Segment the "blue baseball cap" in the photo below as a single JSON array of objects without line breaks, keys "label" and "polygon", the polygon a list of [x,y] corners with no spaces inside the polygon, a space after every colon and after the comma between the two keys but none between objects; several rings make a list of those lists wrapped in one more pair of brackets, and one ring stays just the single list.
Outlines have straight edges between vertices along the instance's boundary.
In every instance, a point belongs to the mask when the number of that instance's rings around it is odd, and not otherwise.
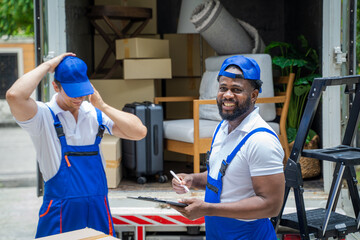
[{"label": "blue baseball cap", "polygon": [[[224,61],[222,65],[219,73],[218,76],[224,76],[232,78],[242,78],[250,80],[260,80],[260,69],[257,63],[254,59],[249,58],[239,55],[235,56],[233,56],[228,58]],[[239,67],[242,71],[243,73],[241,77],[241,74],[235,74],[228,72],[225,71],[226,68],[231,65],[235,65]],[[238,76],[235,75],[240,75]]]},{"label": "blue baseball cap", "polygon": [[66,56],[55,69],[55,79],[60,82],[63,89],[68,96],[74,98],[89,95],[94,93],[94,90],[91,84],[87,75],[87,67],[86,63],[82,60],[76,57],[70,56]]}]

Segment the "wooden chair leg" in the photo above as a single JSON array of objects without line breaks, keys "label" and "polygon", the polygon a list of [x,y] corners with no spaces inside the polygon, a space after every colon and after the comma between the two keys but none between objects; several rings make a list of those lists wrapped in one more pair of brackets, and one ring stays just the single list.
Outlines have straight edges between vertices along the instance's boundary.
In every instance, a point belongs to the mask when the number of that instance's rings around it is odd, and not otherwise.
[{"label": "wooden chair leg", "polygon": [[195,154],[194,152],[193,169],[194,173],[200,173],[200,154],[198,153]]}]

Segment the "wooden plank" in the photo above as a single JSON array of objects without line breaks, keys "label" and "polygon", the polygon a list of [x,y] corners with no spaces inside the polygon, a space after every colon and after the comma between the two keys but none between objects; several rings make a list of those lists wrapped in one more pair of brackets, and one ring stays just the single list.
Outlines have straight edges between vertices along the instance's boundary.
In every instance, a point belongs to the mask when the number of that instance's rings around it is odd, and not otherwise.
[{"label": "wooden plank", "polygon": [[286,98],[285,96],[276,96],[274,97],[258,98],[256,102],[257,104],[262,103],[281,103],[285,102]]},{"label": "wooden plank", "polygon": [[181,102],[192,101],[197,98],[196,97],[188,96],[178,96],[174,97],[158,97],[154,98],[154,102],[155,104],[159,104],[161,102]]},{"label": "wooden plank", "polygon": [[165,148],[170,151],[181,153],[189,155],[193,155],[194,150],[193,148],[193,144],[191,143],[183,142],[174,140],[166,139],[165,140]]},{"label": "wooden plank", "polygon": [[278,77],[274,78],[274,84],[288,84],[289,78],[289,76],[280,76],[282,77]]},{"label": "wooden plank", "polygon": [[212,138],[200,138],[199,143],[199,149],[200,153],[207,153],[205,152],[210,151],[211,144],[212,140]]}]

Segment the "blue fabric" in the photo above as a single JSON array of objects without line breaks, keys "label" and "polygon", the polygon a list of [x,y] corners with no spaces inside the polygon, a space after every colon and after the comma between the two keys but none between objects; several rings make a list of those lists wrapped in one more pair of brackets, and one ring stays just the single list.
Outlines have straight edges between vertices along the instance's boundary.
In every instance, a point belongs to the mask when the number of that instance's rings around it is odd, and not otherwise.
[{"label": "blue fabric", "polygon": [[89,95],[94,93],[94,90],[87,76],[87,67],[86,63],[82,60],[76,57],[70,56],[66,56],[55,69],[55,79],[60,82],[65,92],[68,96],[73,98],[78,97]]},{"label": "blue fabric", "polygon": [[[231,78],[240,78],[250,80],[260,80],[260,68],[256,61],[254,59],[245,57],[241,55],[236,55],[238,56],[232,56],[226,59],[225,60],[222,65],[218,75],[218,81],[220,76],[225,76]],[[237,74],[231,73],[226,71],[226,68],[231,65],[234,65],[240,68],[243,73],[244,74]],[[260,87],[259,91],[261,94],[262,90]]]},{"label": "blue fabric", "polygon": [[[39,212],[39,221],[36,236],[36,238],[52,235],[89,227],[107,234],[115,234],[107,196],[108,192],[106,177],[99,150],[99,144],[102,138],[98,133],[94,145],[78,146],[72,146],[67,144],[65,135],[57,131],[61,143],[62,153],[62,157],[60,167],[56,175],[45,183],[45,189],[42,206]],[[54,118],[55,128],[62,128],[61,124],[58,118],[49,108]],[[101,120],[101,112],[97,110],[99,115]],[[99,120],[100,129],[102,124]]]},{"label": "blue fabric", "polygon": [[231,65],[235,65],[239,67],[242,71],[245,79],[252,80],[260,80],[260,68],[257,63],[254,59],[245,57],[241,55],[236,55],[238,56],[232,56],[226,59],[223,63],[220,70],[219,75],[220,76],[222,76],[227,67]]},{"label": "blue fabric", "polygon": [[[276,235],[273,227],[269,219],[266,218],[248,222],[231,218],[212,216],[205,216],[206,239],[223,239],[257,240],[277,240]],[[237,153],[245,143],[254,133],[261,132],[268,132],[278,138],[276,134],[267,128],[257,128],[247,134],[222,163],[223,172],[219,170],[218,178],[214,179],[209,175],[210,169],[208,164],[207,185],[205,195],[205,202],[214,203],[219,203],[223,185],[222,178],[225,174],[226,168],[234,158]],[[216,131],[213,138],[213,143],[216,136],[218,131]],[[210,155],[213,147],[211,145]]]}]

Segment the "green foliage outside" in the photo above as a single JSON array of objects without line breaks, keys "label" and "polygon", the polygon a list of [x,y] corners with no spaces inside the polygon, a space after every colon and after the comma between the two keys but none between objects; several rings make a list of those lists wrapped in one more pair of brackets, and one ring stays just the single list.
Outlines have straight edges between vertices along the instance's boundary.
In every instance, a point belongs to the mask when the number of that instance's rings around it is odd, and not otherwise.
[{"label": "green foliage outside", "polygon": [[33,36],[34,34],[33,6],[33,0],[0,0],[0,36],[6,36],[8,37],[16,35],[25,36]]},{"label": "green foliage outside", "polygon": [[[322,77],[319,73],[319,57],[315,49],[311,48],[303,35],[298,36],[298,43],[295,45],[283,42],[272,42],[266,47],[265,52],[270,54],[272,57],[272,61],[274,68],[278,68],[283,76],[287,76],[291,73],[295,73],[295,78],[293,90],[290,102],[287,120],[287,131],[288,141],[291,142],[295,139],[300,123],[307,99],[308,94],[310,90],[313,79],[317,77]],[[309,142],[316,134],[313,130],[310,129],[306,142]]]}]

